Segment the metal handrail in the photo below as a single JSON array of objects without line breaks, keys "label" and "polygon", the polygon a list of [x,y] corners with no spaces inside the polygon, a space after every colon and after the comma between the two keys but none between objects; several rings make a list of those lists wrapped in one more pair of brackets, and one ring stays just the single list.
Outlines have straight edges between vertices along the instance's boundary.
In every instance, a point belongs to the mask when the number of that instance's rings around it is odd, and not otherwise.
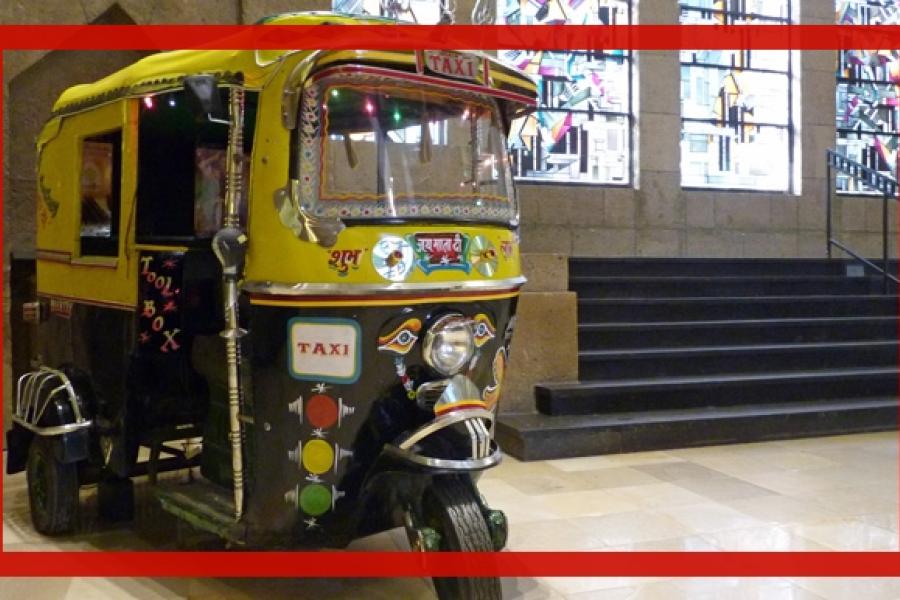
[{"label": "metal handrail", "polygon": [[[888,293],[889,281],[900,284],[900,280],[889,273],[889,257],[888,234],[889,229],[888,212],[888,200],[898,200],[898,183],[896,179],[885,175],[871,168],[849,159],[830,148],[826,152],[826,222],[827,256],[832,259],[832,247],[838,248],[866,266],[881,274],[883,283],[883,292]],[[858,181],[882,193],[882,266],[879,267],[871,261],[864,258],[844,244],[833,237],[832,197],[833,193],[833,170],[843,173]]]}]

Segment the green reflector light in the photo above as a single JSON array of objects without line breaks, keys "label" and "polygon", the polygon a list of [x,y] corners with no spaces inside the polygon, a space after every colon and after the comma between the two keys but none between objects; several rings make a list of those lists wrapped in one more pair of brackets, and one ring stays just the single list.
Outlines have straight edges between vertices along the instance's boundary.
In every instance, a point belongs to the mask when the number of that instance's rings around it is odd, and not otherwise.
[{"label": "green reflector light", "polygon": [[328,488],[320,484],[313,484],[305,487],[301,492],[299,502],[300,506],[304,512],[312,516],[318,516],[323,514],[331,508],[331,493]]}]

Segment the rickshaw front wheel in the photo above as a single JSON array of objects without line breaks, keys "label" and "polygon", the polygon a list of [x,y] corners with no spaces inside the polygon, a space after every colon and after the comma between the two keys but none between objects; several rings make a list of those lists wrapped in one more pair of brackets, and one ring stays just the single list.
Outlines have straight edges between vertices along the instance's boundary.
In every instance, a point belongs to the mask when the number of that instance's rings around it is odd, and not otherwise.
[{"label": "rickshaw front wheel", "polygon": [[55,535],[72,531],[75,526],[79,500],[78,489],[77,465],[74,463],[64,464],[55,457],[52,439],[36,435],[29,448],[26,470],[26,475],[32,523],[38,532],[45,535]]},{"label": "rickshaw front wheel", "polygon": [[[440,534],[439,551],[493,552],[494,547],[491,535],[480,506],[474,486],[468,478],[452,476],[436,477],[423,496],[422,509],[425,523]],[[502,596],[500,581],[497,577],[479,578],[435,578],[433,582],[440,600],[501,600]]]}]

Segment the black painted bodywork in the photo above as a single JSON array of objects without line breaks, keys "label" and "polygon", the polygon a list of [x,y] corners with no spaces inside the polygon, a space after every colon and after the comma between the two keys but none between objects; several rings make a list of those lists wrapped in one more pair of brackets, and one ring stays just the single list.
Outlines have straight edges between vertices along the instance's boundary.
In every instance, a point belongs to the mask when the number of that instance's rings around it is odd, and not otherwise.
[{"label": "black painted bodywork", "polygon": [[[382,455],[384,446],[435,418],[432,410],[423,410],[409,398],[397,374],[393,355],[377,350],[377,339],[411,317],[422,319],[424,333],[435,318],[454,311],[470,317],[480,313],[488,314],[497,329],[495,336],[478,350],[468,375],[481,390],[492,383],[492,361],[498,349],[506,343],[504,332],[515,308],[515,300],[503,300],[396,307],[307,309],[254,306],[251,311],[251,333],[246,339],[245,356],[252,369],[252,392],[247,399],[256,424],[248,429],[254,471],[248,478],[249,494],[247,502],[248,541],[251,545],[296,544],[312,546],[344,546],[356,537],[398,525],[392,513],[417,497],[417,489],[427,484],[433,472],[418,472],[410,465]],[[310,473],[287,457],[298,443],[317,439],[313,427],[288,410],[288,404],[301,396],[308,398],[317,382],[293,379],[288,370],[288,322],[295,317],[349,319],[359,323],[362,348],[361,376],[355,384],[326,384],[326,392],[355,411],[325,433],[323,439],[353,453],[337,461],[337,468],[319,476],[321,484],[343,494],[311,527],[309,514],[285,500],[285,493],[311,484]],[[427,381],[444,378],[427,367],[422,356],[422,334],[405,359],[408,374],[414,379],[416,387]]]}]

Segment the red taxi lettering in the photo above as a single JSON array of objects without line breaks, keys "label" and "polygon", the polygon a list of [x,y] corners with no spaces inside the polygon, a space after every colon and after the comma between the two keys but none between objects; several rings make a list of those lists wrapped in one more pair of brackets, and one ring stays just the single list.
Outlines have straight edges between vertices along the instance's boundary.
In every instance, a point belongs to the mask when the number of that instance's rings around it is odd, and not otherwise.
[{"label": "red taxi lettering", "polygon": [[302,342],[297,342],[297,347],[300,354],[308,354],[324,356],[349,356],[350,344],[342,343],[328,343],[327,349],[325,343],[319,342]]}]

